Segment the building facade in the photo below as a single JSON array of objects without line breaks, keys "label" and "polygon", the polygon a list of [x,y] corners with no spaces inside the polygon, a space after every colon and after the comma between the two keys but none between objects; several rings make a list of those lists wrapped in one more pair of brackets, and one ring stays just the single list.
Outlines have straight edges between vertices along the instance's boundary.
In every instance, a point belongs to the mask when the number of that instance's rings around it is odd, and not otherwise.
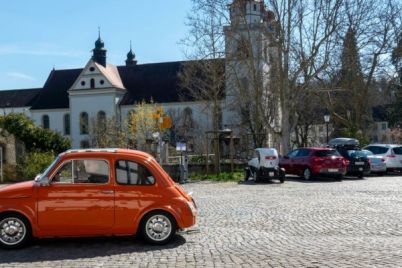
[{"label": "building facade", "polygon": [[[169,62],[146,64],[138,64],[136,57],[131,48],[127,55],[124,65],[112,65],[107,60],[107,51],[99,33],[91,57],[83,68],[58,70],[52,69],[43,87],[38,89],[4,90],[0,91],[0,110],[4,115],[14,112],[23,113],[30,117],[36,125],[54,130],[71,139],[73,149],[91,146],[90,138],[91,126],[91,120],[98,118],[114,118],[121,126],[126,121],[130,111],[135,110],[137,104],[142,101],[152,101],[161,105],[165,111],[174,111],[181,113],[190,109],[198,128],[203,131],[212,129],[210,112],[203,101],[196,101],[192,98],[183,97],[179,74],[186,62]],[[258,81],[257,87],[264,88],[271,82],[269,78],[271,70],[270,59],[276,57],[275,51],[272,47],[272,14],[267,11],[262,0],[235,0],[230,6],[231,24],[225,28],[226,44],[225,73],[225,94],[222,98],[222,125],[237,126],[240,120],[234,108],[242,85],[254,85]],[[276,111],[277,120],[272,123],[272,128],[278,128],[280,111]],[[254,64],[251,73],[248,63],[249,58]],[[249,46],[244,39],[251,34]],[[258,98],[264,99],[266,95],[262,95]],[[259,77],[255,81],[255,74]],[[243,84],[237,82],[241,80]]]}]

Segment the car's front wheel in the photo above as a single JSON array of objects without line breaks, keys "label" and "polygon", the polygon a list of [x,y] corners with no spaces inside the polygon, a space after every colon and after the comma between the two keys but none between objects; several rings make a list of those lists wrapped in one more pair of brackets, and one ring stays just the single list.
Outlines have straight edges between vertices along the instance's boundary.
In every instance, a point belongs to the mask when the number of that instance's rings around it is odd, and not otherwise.
[{"label": "car's front wheel", "polygon": [[5,214],[0,217],[0,245],[4,248],[11,249],[15,248],[19,248],[25,245],[31,238],[31,228],[29,223],[27,219],[19,214],[14,213]]},{"label": "car's front wheel", "polygon": [[161,211],[151,212],[150,214],[146,215],[142,222],[141,227],[141,233],[144,239],[148,242],[152,244],[161,245],[168,243],[172,239],[176,232],[177,227],[175,221],[172,216],[165,212]]},{"label": "car's front wheel", "polygon": [[306,168],[303,173],[303,179],[306,180],[310,180],[312,176],[311,171],[309,168]]}]

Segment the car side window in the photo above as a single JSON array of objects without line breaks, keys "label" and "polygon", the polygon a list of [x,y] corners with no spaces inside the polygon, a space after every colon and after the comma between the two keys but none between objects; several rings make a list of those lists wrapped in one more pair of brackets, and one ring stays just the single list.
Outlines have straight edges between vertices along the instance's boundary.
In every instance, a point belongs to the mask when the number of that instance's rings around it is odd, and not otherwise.
[{"label": "car side window", "polygon": [[98,184],[106,184],[109,180],[109,166],[106,160],[86,159],[81,159],[79,160],[71,160],[64,163],[62,167],[58,170],[52,179],[52,183],[77,184],[87,183]]},{"label": "car side window", "polygon": [[289,156],[287,157],[292,158],[296,156],[300,150],[295,150],[291,152],[287,155]]},{"label": "car side window", "polygon": [[304,157],[309,155],[309,150],[305,149],[300,149],[298,153],[297,152],[297,157]]},{"label": "car side window", "polygon": [[127,185],[151,185],[155,184],[155,179],[149,170],[144,166],[133,161],[125,160],[118,160],[115,167],[116,175],[116,180],[118,184]]}]

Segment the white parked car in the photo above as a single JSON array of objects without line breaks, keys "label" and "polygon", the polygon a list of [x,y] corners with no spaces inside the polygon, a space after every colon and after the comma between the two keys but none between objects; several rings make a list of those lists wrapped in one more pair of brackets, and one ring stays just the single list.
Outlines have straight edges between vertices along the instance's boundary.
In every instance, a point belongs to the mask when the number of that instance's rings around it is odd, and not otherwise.
[{"label": "white parked car", "polygon": [[252,176],[256,183],[263,180],[267,180],[278,179],[282,184],[285,179],[285,170],[279,167],[279,158],[277,150],[273,148],[258,148],[254,150],[254,157],[248,162],[248,166],[245,171],[246,171],[245,178],[246,182]]},{"label": "white parked car", "polygon": [[362,150],[362,151],[367,157],[369,161],[370,165],[370,172],[372,173],[385,174],[387,170],[387,168],[384,157],[380,155],[374,155],[371,151],[367,150]]},{"label": "white parked car", "polygon": [[384,161],[386,165],[387,169],[387,171],[402,171],[402,145],[392,144],[371,144],[367,146],[363,148],[363,149],[371,151],[374,155],[384,157]]}]

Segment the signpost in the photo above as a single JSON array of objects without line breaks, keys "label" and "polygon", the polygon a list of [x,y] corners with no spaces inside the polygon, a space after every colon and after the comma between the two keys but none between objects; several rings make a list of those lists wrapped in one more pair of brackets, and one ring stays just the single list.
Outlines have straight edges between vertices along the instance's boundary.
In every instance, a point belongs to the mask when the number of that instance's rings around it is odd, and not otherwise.
[{"label": "signpost", "polygon": [[182,142],[177,142],[176,145],[176,151],[181,152],[180,161],[180,174],[179,183],[182,184],[186,183],[188,179],[188,159],[186,153],[186,143]]}]

